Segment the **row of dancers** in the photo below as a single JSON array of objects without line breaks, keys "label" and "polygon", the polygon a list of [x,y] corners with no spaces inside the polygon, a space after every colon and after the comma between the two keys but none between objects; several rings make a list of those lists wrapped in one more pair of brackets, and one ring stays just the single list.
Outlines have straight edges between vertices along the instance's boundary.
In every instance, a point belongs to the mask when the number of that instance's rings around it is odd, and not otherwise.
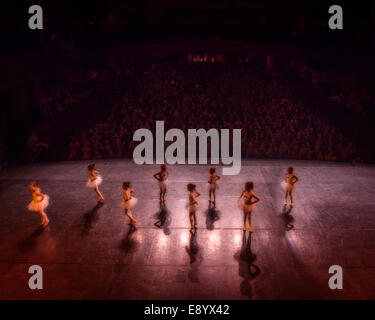
[{"label": "row of dancers", "polygon": [[[255,208],[255,204],[261,200],[259,196],[254,193],[254,183],[251,181],[247,181],[242,192],[238,199],[238,206],[243,212],[243,230],[247,231],[247,221],[249,231],[253,233],[252,218],[252,213]],[[46,227],[50,221],[45,211],[49,203],[49,196],[43,193],[36,182],[31,182],[30,187],[33,199],[28,206],[28,209],[37,213],[41,219],[41,226]],[[136,206],[138,200],[133,195],[134,191],[131,187],[131,182],[127,181],[122,183],[123,193],[123,200],[120,207],[124,210],[125,215],[129,218],[129,225],[135,228],[137,222],[132,213],[132,209]],[[199,203],[197,198],[201,195],[197,190],[194,183],[187,184],[188,200],[186,207],[189,214],[189,218],[192,231],[197,228],[197,220],[196,213],[199,208]],[[94,190],[98,197],[98,203],[104,203],[105,199],[99,189],[99,185],[102,183],[103,179],[99,172],[95,167],[95,164],[88,165],[89,177],[86,186]],[[285,191],[284,200],[284,205],[286,206],[289,198],[291,207],[294,203],[292,193],[299,178],[294,173],[293,167],[289,167],[282,185]],[[161,166],[160,170],[152,176],[157,180],[160,191],[160,204],[165,203],[165,198],[167,190],[169,173],[165,164]],[[216,191],[219,187],[219,181],[221,178],[216,172],[216,168],[210,168],[209,173],[208,182],[209,202],[216,206]]]}]

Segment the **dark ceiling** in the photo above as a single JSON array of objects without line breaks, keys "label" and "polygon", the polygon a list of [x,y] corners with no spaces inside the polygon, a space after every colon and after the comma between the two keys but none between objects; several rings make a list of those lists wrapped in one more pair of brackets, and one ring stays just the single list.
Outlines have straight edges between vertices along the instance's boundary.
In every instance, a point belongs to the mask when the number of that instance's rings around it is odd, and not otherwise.
[{"label": "dark ceiling", "polygon": [[[14,43],[35,41],[40,38],[38,31],[31,32],[28,28],[27,23],[29,16],[28,7],[33,4],[42,5],[45,20],[43,40],[57,39],[68,41],[153,41],[195,39],[239,39],[249,41],[270,41],[275,42],[296,41],[331,41],[332,31],[326,26],[329,16],[328,11],[331,1],[298,1],[294,0],[274,1],[257,0],[249,1],[240,0],[230,1],[196,0],[183,1],[173,0],[144,0],[122,1],[117,0],[85,1],[62,0],[52,1],[43,0],[39,1],[17,1],[7,4],[6,14],[0,23],[2,37]],[[343,5],[345,30],[335,33],[335,38],[343,42],[363,41],[372,42],[374,38],[374,27],[372,22],[374,14],[374,2],[359,1],[337,1],[333,3]]]}]

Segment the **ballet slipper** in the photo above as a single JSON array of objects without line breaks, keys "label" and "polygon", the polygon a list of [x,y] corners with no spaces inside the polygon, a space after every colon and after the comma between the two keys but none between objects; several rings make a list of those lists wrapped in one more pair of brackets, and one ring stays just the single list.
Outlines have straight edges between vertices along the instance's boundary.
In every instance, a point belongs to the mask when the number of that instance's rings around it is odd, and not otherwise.
[{"label": "ballet slipper", "polygon": [[246,225],[243,226],[243,231],[246,231]]},{"label": "ballet slipper", "polygon": [[253,233],[253,227],[251,226],[249,226],[249,229],[250,233]]},{"label": "ballet slipper", "polygon": [[49,220],[45,220],[47,221],[43,224],[43,227],[47,227],[48,226],[50,221]]}]

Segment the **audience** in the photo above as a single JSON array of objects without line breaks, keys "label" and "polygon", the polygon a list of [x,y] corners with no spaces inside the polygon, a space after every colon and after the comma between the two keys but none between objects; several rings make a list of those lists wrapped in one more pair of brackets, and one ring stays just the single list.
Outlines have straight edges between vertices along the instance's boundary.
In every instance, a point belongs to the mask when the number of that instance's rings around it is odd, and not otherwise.
[{"label": "audience", "polygon": [[372,109],[375,104],[375,97],[369,94],[369,88],[363,87],[345,92],[337,90],[333,91],[329,97],[330,100],[343,106],[349,110],[358,114],[364,117],[369,116],[373,116],[373,111]]},{"label": "audience", "polygon": [[[69,110],[78,106],[90,96],[96,83],[107,81],[130,71],[126,68],[113,64],[103,67],[89,68],[87,72],[87,79],[82,83],[78,83],[68,89],[61,89],[59,85],[53,84],[48,85],[40,90],[40,91],[48,94],[41,95],[35,98],[34,105],[43,118],[51,120],[56,118],[60,115]],[[77,71],[78,74],[81,71]]]},{"label": "audience", "polygon": [[79,103],[86,99],[89,95],[89,89],[85,88],[80,89],[82,90],[60,91],[56,95],[45,97],[40,97],[36,99],[35,103],[35,107],[41,114],[44,118],[48,119],[52,119],[56,118],[61,114],[72,108],[73,108],[79,105]]},{"label": "audience", "polygon": [[[374,114],[373,106],[375,105],[375,97],[372,93],[373,90],[371,88],[368,80],[362,80],[356,79],[355,84],[347,85],[345,90],[337,87],[335,88],[329,88],[329,92],[328,99],[333,102],[341,105],[350,111],[358,114],[364,117],[371,116],[371,118]],[[323,85],[328,87],[328,71],[322,68],[319,72],[308,66],[308,64],[303,62],[298,62],[294,60],[291,60],[289,67],[295,73],[302,79],[309,82],[314,85]]]},{"label": "audience", "polygon": [[342,134],[325,122],[321,120],[309,109],[294,99],[291,88],[281,85],[270,75],[247,63],[226,62],[222,63],[183,63],[164,61],[137,66],[131,75],[135,88],[126,91],[120,103],[115,104],[109,117],[92,125],[90,129],[82,132],[80,136],[70,142],[69,160],[82,159],[131,158],[135,144],[132,140],[134,131],[140,128],[154,129],[156,120],[165,120],[166,129],[179,127],[186,133],[189,128],[242,129],[242,156],[248,158],[280,158],[337,161],[360,161],[353,144],[345,139]]}]

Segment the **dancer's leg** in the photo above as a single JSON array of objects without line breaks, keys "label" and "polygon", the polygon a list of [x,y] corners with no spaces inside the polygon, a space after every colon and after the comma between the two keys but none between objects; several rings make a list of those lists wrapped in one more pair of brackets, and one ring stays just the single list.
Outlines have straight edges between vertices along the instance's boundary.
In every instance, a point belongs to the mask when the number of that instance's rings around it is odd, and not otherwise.
[{"label": "dancer's leg", "polygon": [[291,205],[293,205],[294,204],[292,192],[291,190],[289,193]]},{"label": "dancer's leg", "polygon": [[39,210],[41,211],[37,211],[37,213],[40,217],[41,219],[41,225],[45,225],[44,224],[46,220],[46,216],[47,215],[43,214],[43,210]]},{"label": "dancer's leg", "polygon": [[243,216],[243,230],[246,231],[246,221],[247,213],[244,209]]},{"label": "dancer's leg", "polygon": [[49,222],[48,216],[47,215],[43,209],[42,212],[43,216],[44,214],[45,220],[44,219],[45,223],[43,224],[47,225]]},{"label": "dancer's leg", "polygon": [[134,224],[136,224],[136,220],[135,219],[132,215],[131,211],[129,209],[125,209],[125,215],[127,215],[130,220],[130,224],[136,225]]},{"label": "dancer's leg", "polygon": [[99,187],[95,187],[94,191],[95,191],[98,196],[100,201],[103,201],[104,199],[104,198],[100,192],[98,188]]},{"label": "dancer's leg", "polygon": [[167,188],[163,188],[162,193],[162,200],[165,201],[166,189]]},{"label": "dancer's leg", "polygon": [[195,229],[194,228],[194,222],[193,218],[194,220],[193,216],[194,212],[189,212],[189,217],[191,225],[191,230]]},{"label": "dancer's leg", "polygon": [[287,203],[288,191],[286,191],[284,197],[284,205],[287,205]]},{"label": "dancer's leg", "polygon": [[253,232],[252,221],[252,212],[249,212],[248,215],[249,228],[250,232]]}]

